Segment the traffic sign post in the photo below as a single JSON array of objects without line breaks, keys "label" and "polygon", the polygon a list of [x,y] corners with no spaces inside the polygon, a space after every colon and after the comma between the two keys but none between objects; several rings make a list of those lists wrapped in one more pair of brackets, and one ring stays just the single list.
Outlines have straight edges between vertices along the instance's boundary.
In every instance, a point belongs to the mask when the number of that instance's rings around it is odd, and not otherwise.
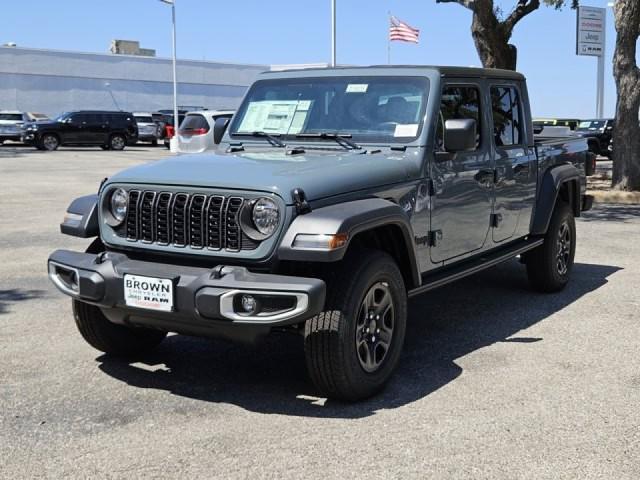
[{"label": "traffic sign post", "polygon": [[597,118],[602,118],[604,109],[604,60],[606,33],[606,9],[602,8],[579,6],[577,12],[576,51],[576,55],[593,56],[598,57],[597,76],[596,114]]}]

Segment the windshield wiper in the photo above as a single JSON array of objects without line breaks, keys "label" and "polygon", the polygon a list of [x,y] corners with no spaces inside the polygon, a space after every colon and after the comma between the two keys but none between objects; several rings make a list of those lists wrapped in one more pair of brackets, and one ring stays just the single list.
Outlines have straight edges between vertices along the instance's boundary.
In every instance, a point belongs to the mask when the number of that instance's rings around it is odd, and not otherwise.
[{"label": "windshield wiper", "polygon": [[271,145],[276,146],[281,148],[285,148],[287,146],[275,136],[270,134],[263,131],[257,131],[255,132],[249,132],[233,133],[232,136],[245,136],[261,138],[265,138]]},{"label": "windshield wiper", "polygon": [[310,138],[331,139],[336,141],[337,143],[345,148],[360,150],[362,147],[348,139],[353,137],[351,134],[342,134],[326,132],[321,132],[319,133],[307,133],[297,134],[295,138]]}]

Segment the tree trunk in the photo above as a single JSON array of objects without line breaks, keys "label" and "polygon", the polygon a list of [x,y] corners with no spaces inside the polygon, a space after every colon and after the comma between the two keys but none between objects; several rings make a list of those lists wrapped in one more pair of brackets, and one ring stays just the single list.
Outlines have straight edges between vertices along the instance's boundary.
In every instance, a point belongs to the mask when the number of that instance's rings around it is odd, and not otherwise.
[{"label": "tree trunk", "polygon": [[486,10],[478,8],[474,13],[471,27],[472,35],[478,54],[482,63],[485,68],[495,68],[511,70],[516,70],[516,54],[515,49],[508,43],[511,35],[506,33],[504,27],[497,19],[492,10]]},{"label": "tree trunk", "polygon": [[636,63],[636,47],[640,30],[640,5],[638,0],[617,0],[614,8],[615,22],[617,34],[613,65],[617,91],[616,122],[613,139],[613,172],[612,183],[614,188],[625,190],[640,190],[640,126],[639,121],[640,99],[640,72]]}]

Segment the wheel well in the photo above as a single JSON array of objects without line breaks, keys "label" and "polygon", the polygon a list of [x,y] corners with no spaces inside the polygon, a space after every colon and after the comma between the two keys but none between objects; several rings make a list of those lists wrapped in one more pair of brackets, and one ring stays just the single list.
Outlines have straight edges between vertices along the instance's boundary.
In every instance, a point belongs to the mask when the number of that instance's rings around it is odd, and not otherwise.
[{"label": "wheel well", "polygon": [[385,252],[391,256],[396,261],[404,279],[407,290],[417,287],[414,277],[414,266],[411,260],[402,230],[398,225],[385,225],[358,233],[351,241],[349,245],[349,250],[360,248],[374,248]]},{"label": "wheel well", "polygon": [[575,217],[580,216],[580,211],[581,207],[579,197],[580,193],[579,180],[570,180],[561,184],[560,189],[558,193],[558,198],[570,205]]}]

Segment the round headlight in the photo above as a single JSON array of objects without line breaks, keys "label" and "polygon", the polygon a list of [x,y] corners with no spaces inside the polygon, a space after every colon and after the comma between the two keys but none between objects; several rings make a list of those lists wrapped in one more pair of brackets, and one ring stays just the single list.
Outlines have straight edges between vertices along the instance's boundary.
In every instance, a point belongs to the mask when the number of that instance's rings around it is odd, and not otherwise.
[{"label": "round headlight", "polygon": [[118,188],[111,194],[110,203],[110,213],[119,224],[125,221],[127,211],[128,197],[127,193],[123,188]]},{"label": "round headlight", "polygon": [[252,211],[252,220],[254,225],[258,232],[266,237],[271,236],[276,230],[278,226],[280,218],[280,214],[278,206],[275,201],[274,201],[269,198],[260,198],[254,203]]}]

